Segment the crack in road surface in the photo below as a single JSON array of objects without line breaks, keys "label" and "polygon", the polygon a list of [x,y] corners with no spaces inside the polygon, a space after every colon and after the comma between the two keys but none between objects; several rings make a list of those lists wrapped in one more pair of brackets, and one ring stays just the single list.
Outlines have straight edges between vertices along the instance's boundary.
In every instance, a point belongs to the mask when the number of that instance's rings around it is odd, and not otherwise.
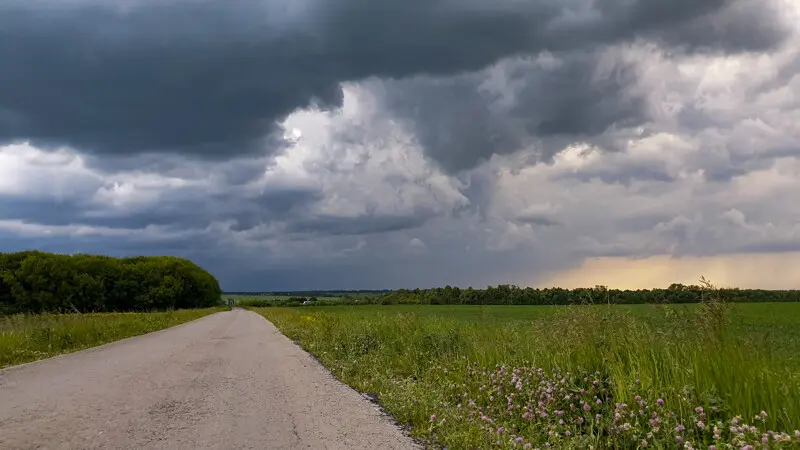
[{"label": "crack in road surface", "polygon": [[0,449],[296,449],[413,449],[418,448],[385,414],[358,393],[338,381],[312,357],[280,333],[270,322],[253,312],[235,309],[202,318],[176,327],[82,351],[0,371]]}]

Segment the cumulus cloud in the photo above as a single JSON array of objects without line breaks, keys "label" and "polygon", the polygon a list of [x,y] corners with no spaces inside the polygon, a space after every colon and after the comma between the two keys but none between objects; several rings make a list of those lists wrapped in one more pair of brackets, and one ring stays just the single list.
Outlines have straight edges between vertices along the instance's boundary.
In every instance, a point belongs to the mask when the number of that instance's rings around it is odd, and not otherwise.
[{"label": "cumulus cloud", "polygon": [[226,289],[369,288],[538,282],[595,257],[654,261],[663,256],[696,260],[757,252],[790,252],[800,247],[796,196],[800,189],[800,59],[797,4],[788,0],[754,1],[450,1],[385,3],[251,0],[235,3],[200,0],[173,1],[7,2],[0,19],[0,248],[5,251],[31,247],[54,251],[129,254],[169,253],[193,258],[219,276]]}]

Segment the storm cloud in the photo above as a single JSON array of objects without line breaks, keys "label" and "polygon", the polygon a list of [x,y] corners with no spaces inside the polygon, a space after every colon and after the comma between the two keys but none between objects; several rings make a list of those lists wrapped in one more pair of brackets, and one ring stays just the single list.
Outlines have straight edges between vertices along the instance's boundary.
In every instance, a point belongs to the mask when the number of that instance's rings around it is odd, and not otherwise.
[{"label": "storm cloud", "polygon": [[[478,70],[507,56],[592,49],[622,41],[651,40],[681,51],[707,50],[729,52],[767,50],[779,44],[786,33],[773,9],[741,1],[603,0],[485,2],[460,0],[368,2],[357,0],[283,2],[275,0],[249,0],[237,2],[202,0],[159,2],[148,0],[118,1],[26,2],[14,0],[3,5],[0,46],[0,141],[29,141],[44,147],[67,146],[96,154],[176,153],[213,158],[226,158],[267,150],[278,153],[285,147],[276,123],[298,108],[314,105],[326,109],[342,105],[341,83],[373,77],[398,79],[414,75],[449,75]],[[592,65],[585,61],[554,70],[533,85],[534,94],[551,93],[546,101],[532,95],[534,103],[554,109],[550,114],[525,122],[529,134],[596,133],[618,120],[642,120],[636,105],[609,105],[616,110],[609,114],[600,98],[617,98],[625,86],[604,82],[588,83],[585,73]],[[457,92],[473,88],[463,84],[445,87],[436,96],[460,96],[475,123],[474,133],[483,135],[464,162],[450,164],[461,168],[483,155],[519,146],[520,131],[489,121],[480,100]],[[441,147],[448,143],[422,129],[421,138],[434,158],[443,158]],[[447,134],[465,129],[455,124],[444,124]],[[419,92],[433,102],[434,93]],[[523,112],[519,120],[532,118]]]}]

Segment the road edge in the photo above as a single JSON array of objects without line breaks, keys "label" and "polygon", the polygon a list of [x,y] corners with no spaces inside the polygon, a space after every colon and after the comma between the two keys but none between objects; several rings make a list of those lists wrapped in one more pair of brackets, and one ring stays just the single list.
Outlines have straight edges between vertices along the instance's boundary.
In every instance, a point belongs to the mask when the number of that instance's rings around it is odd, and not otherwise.
[{"label": "road edge", "polygon": [[45,358],[5,367],[0,369],[0,378],[9,372],[20,369],[27,366],[35,364],[58,359],[82,353],[88,353],[121,343],[140,338],[160,333],[187,325],[213,316],[218,314],[231,312],[229,311],[220,311],[210,314],[185,322],[169,327],[120,339],[90,347],[78,350],[71,351]]},{"label": "road edge", "polygon": [[272,322],[261,314],[246,308],[240,308],[260,317],[271,324],[280,334],[301,351],[306,354],[327,373],[330,379],[351,391],[353,391],[378,410],[383,418],[385,420],[395,427],[419,449],[426,449],[431,448],[426,442],[413,436],[411,426],[400,423],[393,415],[391,415],[386,409],[379,399],[372,397],[373,394],[362,392],[358,390],[336,377],[318,357],[304,348],[299,341],[292,339],[287,336]]}]

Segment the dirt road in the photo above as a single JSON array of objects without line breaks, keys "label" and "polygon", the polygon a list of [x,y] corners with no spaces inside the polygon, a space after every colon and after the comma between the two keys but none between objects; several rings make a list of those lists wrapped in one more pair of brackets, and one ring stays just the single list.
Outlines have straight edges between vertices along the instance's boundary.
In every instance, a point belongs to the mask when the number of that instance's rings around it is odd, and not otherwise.
[{"label": "dirt road", "polygon": [[177,327],[88,350],[0,371],[0,449],[296,449],[410,449],[416,447],[378,409],[359,394],[334,379],[320,364],[285,337],[270,323],[255,313],[237,309],[219,313]]}]

